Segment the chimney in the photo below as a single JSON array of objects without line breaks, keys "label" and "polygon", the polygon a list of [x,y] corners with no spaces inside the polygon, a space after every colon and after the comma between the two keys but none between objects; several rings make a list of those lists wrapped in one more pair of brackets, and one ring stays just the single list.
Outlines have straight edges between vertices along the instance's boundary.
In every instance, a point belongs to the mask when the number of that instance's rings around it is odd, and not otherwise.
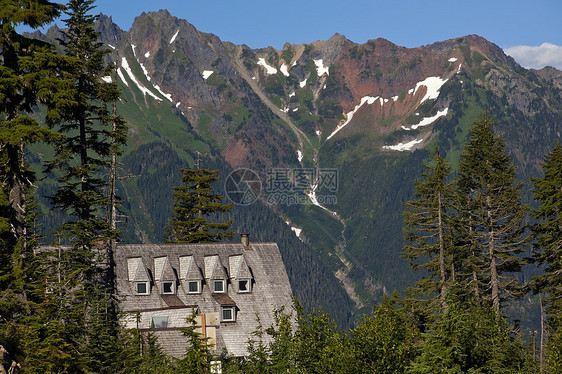
[{"label": "chimney", "polygon": [[241,233],[241,242],[245,250],[251,250],[250,244],[249,241],[249,233]]}]

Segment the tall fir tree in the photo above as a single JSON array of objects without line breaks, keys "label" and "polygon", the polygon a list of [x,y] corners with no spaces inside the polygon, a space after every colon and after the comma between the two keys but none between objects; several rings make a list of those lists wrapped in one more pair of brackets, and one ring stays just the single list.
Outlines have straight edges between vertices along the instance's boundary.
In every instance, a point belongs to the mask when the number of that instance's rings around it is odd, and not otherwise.
[{"label": "tall fir tree", "polygon": [[470,265],[465,266],[465,283],[473,283],[475,293],[481,298],[490,301],[495,312],[499,314],[501,301],[507,298],[520,296],[522,291],[518,281],[512,274],[521,271],[522,261],[518,254],[523,252],[528,239],[525,233],[524,219],[527,212],[527,206],[521,204],[520,195],[522,184],[515,181],[515,169],[506,153],[505,145],[502,138],[494,133],[493,127],[497,123],[485,112],[472,126],[470,137],[461,156],[459,168],[458,189],[459,203],[458,207],[461,223],[463,242],[469,246],[467,259]]},{"label": "tall fir tree", "polygon": [[[108,83],[102,79],[111,75],[112,67],[104,62],[104,57],[111,51],[103,48],[103,44],[98,41],[99,35],[95,30],[95,24],[97,17],[90,14],[93,8],[93,0],[70,0],[65,13],[70,17],[65,20],[68,29],[62,30],[63,38],[59,41],[65,52],[67,64],[62,71],[63,80],[58,87],[58,95],[50,102],[48,119],[51,125],[66,135],[57,143],[55,159],[47,164],[47,171],[54,171],[58,173],[61,187],[52,198],[53,203],[77,219],[66,229],[70,229],[75,225],[80,228],[80,221],[99,224],[99,209],[105,206],[106,199],[102,191],[105,182],[99,170],[108,166],[111,149],[110,128],[112,117],[108,106],[120,96],[115,83]],[[92,226],[93,231],[100,230]]]},{"label": "tall fir tree", "polygon": [[[424,171],[421,176],[421,180],[415,182],[415,199],[405,203],[406,207],[404,214],[404,236],[408,243],[404,247],[403,256],[408,259],[415,270],[422,269],[428,272],[429,276],[416,283],[416,289],[424,294],[438,295],[441,300],[445,299],[448,276],[452,270],[447,268],[452,265],[451,256],[451,226],[450,219],[453,197],[453,184],[449,181],[451,170],[445,159],[441,157],[436,147],[431,160],[432,166],[424,165]],[[419,263],[420,258],[423,262]]]},{"label": "tall fir tree", "polygon": [[539,221],[532,226],[533,235],[535,239],[535,260],[544,267],[544,273],[534,278],[533,282],[537,291],[547,293],[547,309],[549,326],[551,331],[548,347],[549,364],[553,372],[562,372],[562,246],[562,145],[557,142],[551,152],[546,155],[542,164],[543,176],[532,180],[534,187],[534,197],[539,203],[539,207],[531,214]]},{"label": "tall fir tree", "polygon": [[[43,310],[45,320],[56,320],[63,328],[54,332],[69,347],[61,357],[75,365],[75,373],[85,372],[94,367],[99,372],[111,371],[111,366],[107,366],[109,358],[118,351],[118,327],[114,305],[109,297],[111,286],[107,289],[108,260],[104,246],[115,236],[116,232],[110,229],[105,213],[108,204],[107,183],[104,173],[110,162],[110,155],[116,151],[115,140],[123,138],[123,133],[116,131],[114,124],[119,120],[111,109],[111,105],[119,98],[119,91],[116,83],[108,83],[104,78],[112,74],[113,67],[103,60],[109,52],[98,39],[100,34],[95,31],[96,16],[91,14],[94,7],[92,0],[69,0],[65,12],[68,17],[65,21],[67,28],[63,30],[60,44],[64,51],[64,61],[57,68],[62,79],[51,87],[57,93],[47,101],[47,118],[49,125],[64,135],[56,142],[54,159],[46,164],[46,170],[58,178],[58,191],[50,197],[53,204],[67,214],[67,221],[59,229],[58,234],[65,246],[56,245],[53,250],[45,254],[45,273],[51,293]],[[95,336],[103,336],[105,340],[99,341]]]},{"label": "tall fir tree", "polygon": [[182,243],[202,243],[219,241],[224,238],[230,238],[234,234],[234,230],[228,230],[233,222],[208,222],[207,217],[212,214],[228,212],[232,209],[232,204],[222,204],[223,197],[214,193],[213,186],[219,179],[218,174],[220,170],[196,169],[181,169],[183,186],[174,187],[174,196],[176,200],[173,209],[172,216],[167,228],[168,241]]},{"label": "tall fir tree", "polygon": [[[59,187],[55,194],[50,197],[53,204],[63,210],[68,216],[67,222],[60,227],[59,236],[73,247],[73,261],[77,264],[82,264],[84,270],[96,272],[99,262],[111,262],[99,252],[93,250],[112,239],[116,234],[115,230],[111,230],[108,220],[104,213],[108,208],[107,181],[103,173],[110,164],[110,156],[119,152],[119,147],[126,139],[126,129],[121,118],[110,107],[119,97],[120,92],[115,82],[107,82],[104,78],[111,75],[113,68],[111,64],[106,64],[104,58],[110,51],[104,48],[102,43],[98,41],[99,35],[95,30],[95,23],[98,17],[91,14],[94,0],[69,0],[66,11],[68,17],[65,21],[68,28],[62,31],[63,37],[60,41],[65,53],[65,65],[59,69],[63,80],[55,87],[58,94],[48,102],[48,122],[64,135],[56,144],[54,159],[46,164],[46,171],[51,172],[58,177]],[[85,278],[91,278],[93,272]]]},{"label": "tall fir tree", "polygon": [[52,22],[60,13],[62,5],[40,0],[22,2],[5,0],[0,7],[0,17],[2,21],[0,27],[0,317],[0,343],[10,354],[11,360],[24,361],[25,343],[24,338],[28,331],[29,318],[33,315],[42,295],[42,286],[36,282],[34,249],[33,218],[33,184],[36,178],[31,171],[25,158],[26,147],[34,142],[51,140],[55,136],[35,118],[30,116],[32,110],[48,93],[41,94],[43,85],[56,78],[48,68],[59,59],[52,45],[19,34],[15,28],[24,25],[34,29]]}]

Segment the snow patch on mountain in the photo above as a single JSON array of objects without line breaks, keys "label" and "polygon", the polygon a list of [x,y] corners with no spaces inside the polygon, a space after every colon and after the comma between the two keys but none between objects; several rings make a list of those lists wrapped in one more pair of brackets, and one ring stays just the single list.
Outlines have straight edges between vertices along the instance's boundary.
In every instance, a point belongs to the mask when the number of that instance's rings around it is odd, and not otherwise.
[{"label": "snow patch on mountain", "polygon": [[110,44],[108,44],[108,48],[109,47],[114,50],[116,49],[116,47]]},{"label": "snow patch on mountain", "polygon": [[296,233],[295,234],[300,240],[300,234],[301,236],[302,229],[296,227],[292,227],[291,225],[291,230]]},{"label": "snow patch on mountain", "polygon": [[136,45],[132,44],[131,43],[132,52],[133,50],[133,54],[136,58]]},{"label": "snow patch on mountain", "polygon": [[154,88],[164,97],[171,102],[173,102],[171,94],[164,93],[158,85],[154,85]]},{"label": "snow patch on mountain", "polygon": [[299,83],[300,88],[304,88],[306,86],[307,80],[308,79],[305,79]]},{"label": "snow patch on mountain", "polygon": [[415,140],[405,143],[400,143],[396,145],[388,146],[384,146],[381,148],[388,150],[403,151],[407,151],[411,150],[414,146],[422,142],[424,140],[422,139],[415,139]]},{"label": "snow patch on mountain", "polygon": [[324,206],[318,201],[318,197],[316,195],[316,191],[318,188],[318,181],[317,181],[311,186],[309,191],[305,191],[305,193],[308,197],[313,205],[317,206],[326,211],[337,217],[337,212],[332,211]]},{"label": "snow patch on mountain", "polygon": [[427,91],[425,95],[420,102],[420,104],[427,100],[435,99],[438,97],[440,88],[447,82],[447,79],[443,79],[439,77],[429,77],[422,81],[417,83],[415,88],[412,94],[415,94],[419,88],[423,86],[427,87]]},{"label": "snow patch on mountain", "polygon": [[285,222],[291,229],[300,240],[300,235],[302,231],[302,229],[292,226],[291,227],[291,223],[289,221],[285,221]]},{"label": "snow patch on mountain", "polygon": [[319,60],[313,60],[316,66],[317,72],[319,77],[320,77],[325,74],[328,75],[329,75],[329,67],[325,67],[322,59],[317,59]]},{"label": "snow patch on mountain", "polygon": [[457,58],[452,58],[448,59],[448,62],[456,62],[457,60]]},{"label": "snow patch on mountain", "polygon": [[297,150],[297,157],[299,162],[302,162],[303,158],[303,154],[301,150]]},{"label": "snow patch on mountain", "polygon": [[445,110],[439,111],[438,111],[436,115],[430,117],[426,117],[421,120],[418,124],[413,125],[410,127],[401,126],[402,129],[407,130],[416,130],[417,128],[429,125],[436,121],[439,117],[446,116],[448,112],[448,108],[443,109]]},{"label": "snow patch on mountain", "polygon": [[146,96],[147,94],[155,99],[159,101],[163,101],[163,100],[148,89],[139,82],[134,75],[128,63],[127,59],[123,56],[121,63],[122,67],[125,71],[133,83],[135,83],[141,92]]},{"label": "snow patch on mountain", "polygon": [[281,73],[285,76],[287,77],[289,76],[288,67],[284,62],[280,68]]},{"label": "snow patch on mountain", "polygon": [[150,56],[150,52],[149,51],[145,53],[144,56],[145,58],[149,58]]},{"label": "snow patch on mountain", "polygon": [[127,81],[124,76],[122,71],[121,68],[118,68],[117,71],[117,73],[120,78],[124,84],[128,87],[129,87],[129,85]]},{"label": "snow patch on mountain", "polygon": [[145,67],[142,63],[138,62],[145,76],[148,81],[151,81],[151,79],[146,68]]},{"label": "snow patch on mountain", "polygon": [[109,83],[113,82],[112,81],[112,80],[111,76],[105,76],[101,78],[104,82]]},{"label": "snow patch on mountain", "polygon": [[178,35],[178,34],[180,30],[178,29],[171,39],[170,38],[169,44],[172,44],[175,40]]},{"label": "snow patch on mountain", "polygon": [[271,75],[277,73],[277,69],[267,64],[264,58],[259,58],[257,64],[262,66],[266,68],[266,70],[267,74]]},{"label": "snow patch on mountain", "polygon": [[[369,104],[373,104],[374,102],[380,98],[381,97],[364,96],[361,100],[360,104],[356,105],[354,109],[351,111],[347,113],[346,120],[343,124],[339,125],[338,126],[327,138],[326,140],[330,139],[348,124],[352,120],[353,116],[365,103]],[[381,104],[382,106],[382,101]]]},{"label": "snow patch on mountain", "polygon": [[203,76],[204,80],[207,80],[214,72],[215,71],[206,70],[202,73],[202,78]]}]

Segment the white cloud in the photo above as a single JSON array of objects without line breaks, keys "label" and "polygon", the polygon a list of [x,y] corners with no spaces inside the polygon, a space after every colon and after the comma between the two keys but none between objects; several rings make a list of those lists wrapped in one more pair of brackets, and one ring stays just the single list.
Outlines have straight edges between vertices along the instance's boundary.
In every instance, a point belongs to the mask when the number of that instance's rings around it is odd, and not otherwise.
[{"label": "white cloud", "polygon": [[505,53],[514,58],[521,66],[528,68],[540,69],[546,66],[551,66],[556,68],[562,70],[562,46],[558,46],[550,43],[544,43],[540,46],[517,46],[505,49]]}]

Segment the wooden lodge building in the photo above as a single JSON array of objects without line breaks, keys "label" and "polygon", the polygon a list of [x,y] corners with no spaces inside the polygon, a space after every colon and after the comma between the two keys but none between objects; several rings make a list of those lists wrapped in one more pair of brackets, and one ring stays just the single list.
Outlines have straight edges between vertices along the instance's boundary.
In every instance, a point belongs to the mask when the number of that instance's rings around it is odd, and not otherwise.
[{"label": "wooden lodge building", "polygon": [[247,355],[248,340],[257,327],[257,315],[265,329],[274,323],[274,310],[282,306],[289,310],[292,302],[290,283],[278,247],[276,243],[250,243],[247,234],[243,234],[241,243],[171,244],[119,244],[115,252],[117,295],[121,311],[126,313],[122,319],[125,327],[153,332],[166,353],[178,357],[185,355],[187,341],[179,328],[187,327],[186,318],[195,311],[199,331],[212,346],[212,353],[219,354],[224,350],[235,356]]}]

